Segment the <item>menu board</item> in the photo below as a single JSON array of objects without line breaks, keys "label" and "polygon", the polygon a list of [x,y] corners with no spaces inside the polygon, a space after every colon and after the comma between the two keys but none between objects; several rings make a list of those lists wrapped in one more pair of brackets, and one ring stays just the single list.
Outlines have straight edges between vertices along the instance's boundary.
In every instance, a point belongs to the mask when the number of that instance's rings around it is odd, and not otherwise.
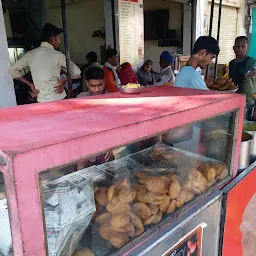
[{"label": "menu board", "polygon": [[200,225],[191,232],[184,237],[174,246],[162,255],[163,256],[176,256],[180,255],[193,256],[202,256],[202,245],[203,229],[203,225]]},{"label": "menu board", "polygon": [[119,20],[119,30],[120,52],[120,63],[129,62],[132,66],[136,66],[143,62],[144,54],[144,29],[143,6],[143,0],[118,0]]}]

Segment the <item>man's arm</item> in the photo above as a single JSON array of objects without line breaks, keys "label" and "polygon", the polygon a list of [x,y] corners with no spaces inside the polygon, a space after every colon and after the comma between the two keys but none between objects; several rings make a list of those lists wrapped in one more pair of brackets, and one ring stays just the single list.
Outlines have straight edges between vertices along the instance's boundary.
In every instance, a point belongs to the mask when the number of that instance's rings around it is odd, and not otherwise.
[{"label": "man's arm", "polygon": [[[71,79],[76,79],[81,78],[81,71],[71,60],[70,63],[70,70]],[[64,90],[65,85],[68,80],[68,79],[66,76],[65,78],[59,79],[58,83],[55,87],[55,91],[60,94],[62,94]],[[64,54],[61,54],[60,61],[59,65],[60,65],[62,70],[65,74],[67,73],[66,64],[66,58]]]},{"label": "man's arm", "polygon": [[161,75],[160,81],[155,84],[156,86],[160,86],[166,84],[168,81],[169,83],[169,79],[170,80],[168,75],[163,75],[162,77]]},{"label": "man's arm", "polygon": [[[75,65],[71,60],[70,63],[70,74],[72,79],[76,79],[81,78],[81,71],[77,65]],[[61,67],[65,69],[66,71],[66,58],[64,54],[63,53],[61,60]]]},{"label": "man's arm", "polygon": [[26,79],[20,71],[25,68],[29,66],[28,61],[28,57],[26,53],[20,60],[19,60],[9,68],[9,72],[13,79],[14,79],[18,80],[27,85],[30,87],[33,93],[37,93],[38,95],[39,91],[37,89],[36,91],[34,84],[30,82],[30,81]]}]

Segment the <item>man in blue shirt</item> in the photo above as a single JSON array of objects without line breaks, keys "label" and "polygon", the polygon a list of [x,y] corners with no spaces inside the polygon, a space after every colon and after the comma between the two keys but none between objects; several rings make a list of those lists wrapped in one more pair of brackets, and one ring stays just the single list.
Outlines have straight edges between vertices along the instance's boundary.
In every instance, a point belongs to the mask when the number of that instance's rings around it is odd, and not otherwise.
[{"label": "man in blue shirt", "polygon": [[212,37],[208,36],[199,37],[195,43],[193,50],[192,55],[185,66],[181,70],[177,76],[175,82],[175,86],[185,88],[208,90],[204,80],[202,78],[200,73],[195,69],[199,68],[204,69],[209,65],[212,64],[213,59],[219,54],[219,48],[217,40]]}]

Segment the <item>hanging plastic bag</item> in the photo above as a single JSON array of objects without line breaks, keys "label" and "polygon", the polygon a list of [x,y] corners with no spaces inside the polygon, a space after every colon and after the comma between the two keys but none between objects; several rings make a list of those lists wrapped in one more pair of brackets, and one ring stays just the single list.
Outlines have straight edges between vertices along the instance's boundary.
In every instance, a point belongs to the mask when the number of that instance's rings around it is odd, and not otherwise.
[{"label": "hanging plastic bag", "polygon": [[256,254],[256,192],[246,207],[244,212],[243,217],[242,223],[240,227],[240,231],[242,232],[242,248],[243,256],[255,256]]},{"label": "hanging plastic bag", "polygon": [[241,89],[241,93],[246,95],[246,103],[249,105],[255,104],[254,95],[256,92],[256,79],[254,75],[251,74],[255,73],[256,62],[256,59],[250,57],[247,62],[246,65],[246,72],[243,84],[243,86]]},{"label": "hanging plastic bag", "polygon": [[255,103],[254,96],[255,92],[256,94],[256,79],[251,77],[246,77],[244,81],[244,89],[243,87],[244,92],[243,93],[245,94],[246,98],[246,102],[248,105],[252,105]]}]

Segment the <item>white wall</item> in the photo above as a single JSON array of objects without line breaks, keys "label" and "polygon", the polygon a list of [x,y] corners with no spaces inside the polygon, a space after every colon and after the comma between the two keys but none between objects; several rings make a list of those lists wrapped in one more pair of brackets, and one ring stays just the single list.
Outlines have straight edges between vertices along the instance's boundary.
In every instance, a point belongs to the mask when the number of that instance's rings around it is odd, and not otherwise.
[{"label": "white wall", "polygon": [[114,39],[113,22],[112,15],[113,15],[112,11],[112,7],[111,0],[105,0],[104,3],[104,15],[105,27],[106,39],[106,43],[107,47],[109,46],[114,47]]},{"label": "white wall", "polygon": [[208,4],[204,1],[206,0],[197,0],[196,5],[196,29],[195,40],[199,37],[204,35],[204,25],[205,9],[205,5],[207,5]]},{"label": "white wall", "polygon": [[187,4],[184,4],[183,7],[184,16],[183,19],[183,55],[190,55],[191,49],[191,6]]},{"label": "white wall", "polygon": [[[177,37],[181,37],[182,29],[181,31],[182,24],[182,20],[183,4],[173,2],[157,0],[144,0],[144,11],[150,11],[162,9],[169,9],[169,29],[176,29],[177,31]],[[158,40],[148,40],[150,41],[145,41],[145,55],[144,60],[150,59],[154,62],[153,66],[154,70],[159,71],[159,58],[162,51],[166,50],[170,51],[173,55],[176,51],[178,47],[158,47]]]},{"label": "white wall", "polygon": [[[222,3],[223,7],[224,6],[234,7],[237,8],[238,14],[237,20],[234,20],[234,27],[236,24],[237,28],[237,36],[241,36],[246,35],[245,24],[246,6],[246,1],[244,0],[223,0]],[[211,0],[205,0],[205,18],[209,23],[209,18],[207,14],[208,10],[209,3],[211,3]],[[220,1],[218,0],[214,2],[217,4]],[[222,13],[223,15],[223,12]]]},{"label": "white wall", "polygon": [[0,108],[5,107],[12,106],[16,106],[16,100],[15,96],[13,80],[12,79],[8,72],[9,64],[8,46],[7,43],[6,31],[5,26],[2,5],[0,1],[0,46],[1,44],[0,53],[0,78],[1,76],[0,85]]},{"label": "white wall", "polygon": [[246,2],[245,0],[240,2],[240,5],[238,9],[238,13],[237,28],[237,36],[246,36],[245,19],[247,9],[246,8]]},{"label": "white wall", "polygon": [[7,37],[12,37],[12,29],[10,19],[9,11],[6,11],[4,14],[4,20],[5,24],[6,32]]},{"label": "white wall", "polygon": [[[103,0],[80,0],[66,6],[67,18],[67,23],[68,37],[70,49],[70,55],[72,60],[78,64],[85,64],[85,55],[90,51],[95,51],[100,59],[100,46],[104,45],[103,39],[99,38],[93,38],[92,35],[95,30],[100,30],[104,25],[104,4]],[[58,26],[62,27],[62,23],[60,5],[56,5],[56,1],[49,0],[45,0],[46,12],[46,21]],[[61,49],[63,49],[64,42],[63,41]]]}]

